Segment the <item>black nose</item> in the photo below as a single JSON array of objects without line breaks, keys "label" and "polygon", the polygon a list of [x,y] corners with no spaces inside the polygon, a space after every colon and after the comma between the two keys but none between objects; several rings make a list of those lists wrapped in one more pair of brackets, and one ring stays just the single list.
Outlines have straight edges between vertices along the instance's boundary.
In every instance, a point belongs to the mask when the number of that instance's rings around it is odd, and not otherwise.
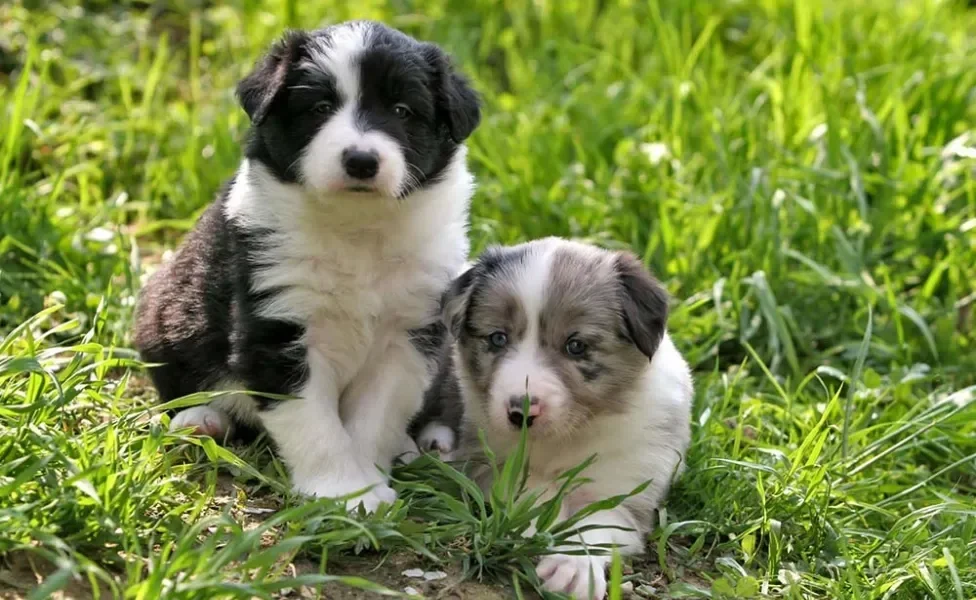
[{"label": "black nose", "polygon": [[[531,427],[536,416],[530,414],[526,419],[524,416],[523,411],[525,396],[512,396],[509,401],[508,414],[509,423],[520,428],[524,422],[527,427]],[[530,396],[529,403],[530,408],[539,404],[538,398]]]},{"label": "black nose", "polygon": [[375,176],[378,171],[379,165],[379,161],[378,157],[375,153],[356,150],[348,149],[343,152],[342,157],[343,166],[347,174],[351,177],[358,179],[369,179]]}]

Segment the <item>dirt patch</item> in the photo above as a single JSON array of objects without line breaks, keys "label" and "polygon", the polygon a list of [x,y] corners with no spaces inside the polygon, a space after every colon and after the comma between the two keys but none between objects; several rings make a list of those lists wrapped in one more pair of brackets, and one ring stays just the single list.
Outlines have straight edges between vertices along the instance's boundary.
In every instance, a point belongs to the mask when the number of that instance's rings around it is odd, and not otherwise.
[{"label": "dirt patch", "polygon": [[[509,585],[465,579],[460,562],[436,564],[407,548],[387,554],[374,552],[357,555],[330,554],[325,571],[329,575],[358,577],[396,592],[416,594],[428,599],[449,600],[499,600],[516,597]],[[670,555],[667,560],[667,573],[661,571],[651,547],[648,554],[625,562],[624,575],[629,582],[625,588],[625,598],[670,599],[669,588],[679,582],[697,590],[709,590],[710,582],[699,575],[698,567],[708,567],[702,564],[684,565]],[[279,510],[283,500],[272,494],[254,494],[228,474],[222,474],[217,477],[212,506],[212,515],[226,510],[246,531],[255,528]],[[27,552],[16,552],[0,558],[0,600],[23,600],[35,589],[56,574],[56,568],[40,557]],[[275,597],[285,599],[365,600],[380,597],[377,593],[338,583],[321,586],[303,586],[281,592]],[[86,600],[94,597],[93,590],[86,578],[71,578],[62,589],[49,597],[59,600]],[[287,577],[323,572],[315,557],[300,556],[289,563],[280,564]],[[277,533],[270,529],[261,540],[266,546],[277,542]],[[112,598],[111,590],[102,585],[100,597]],[[538,597],[523,587],[523,594],[527,599]],[[679,545],[687,547],[692,540],[675,540]]]},{"label": "dirt patch", "polygon": [[[27,552],[21,551],[5,555],[0,562],[0,600],[23,600],[34,590],[55,574],[57,569],[45,560]],[[86,578],[71,578],[62,589],[48,596],[54,600],[87,600],[94,597],[93,588]],[[112,598],[111,590],[106,585],[99,585],[100,598]]]},{"label": "dirt patch", "polygon": [[[430,565],[422,558],[410,552],[399,552],[385,557],[377,556],[343,556],[330,562],[328,572],[333,575],[354,576],[370,580],[395,591],[420,594],[426,598],[450,600],[501,600],[513,597],[512,593],[503,587],[470,580],[462,580],[462,573],[459,565]],[[330,600],[353,600],[372,599],[378,597],[375,593],[356,589],[339,584],[332,584],[322,587],[320,592],[311,589],[297,590],[293,597],[310,598],[322,598]],[[318,573],[318,565],[302,562],[295,562],[298,573]]]}]

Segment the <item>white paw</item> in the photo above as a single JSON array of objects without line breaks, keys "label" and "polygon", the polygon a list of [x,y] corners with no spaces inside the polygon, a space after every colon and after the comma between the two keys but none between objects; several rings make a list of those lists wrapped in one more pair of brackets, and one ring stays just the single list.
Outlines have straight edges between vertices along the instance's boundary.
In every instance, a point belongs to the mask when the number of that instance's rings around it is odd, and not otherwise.
[{"label": "white paw", "polygon": [[396,499],[396,492],[382,480],[369,480],[363,474],[350,477],[319,479],[312,481],[300,481],[296,479],[294,483],[295,489],[298,493],[319,498],[345,498],[346,508],[350,511],[357,509],[359,505],[363,505],[367,513],[374,513],[381,503],[392,504]]},{"label": "white paw", "polygon": [[361,495],[346,501],[346,507],[347,511],[356,511],[361,504],[363,506],[367,514],[375,513],[381,504],[393,505],[397,497],[396,492],[389,486],[385,484],[376,484],[370,490]]},{"label": "white paw", "polygon": [[607,584],[605,569],[607,564],[605,557],[597,557],[556,554],[542,558],[536,570],[537,575],[542,579],[544,588],[549,591],[566,593],[580,600],[601,600],[606,596]]},{"label": "white paw", "polygon": [[438,454],[441,459],[445,461],[452,460],[456,444],[456,437],[454,431],[445,425],[435,422],[433,422],[424,427],[418,436],[417,442],[421,451],[434,453]]},{"label": "white paw", "polygon": [[191,428],[194,435],[206,435],[218,440],[223,440],[230,431],[231,421],[230,417],[225,413],[208,405],[200,405],[185,409],[173,417],[170,422],[170,431],[175,431],[180,429]]},{"label": "white paw", "polygon": [[406,438],[400,450],[395,457],[395,461],[401,464],[408,464],[420,457],[420,451],[414,440],[408,436],[405,436]]}]

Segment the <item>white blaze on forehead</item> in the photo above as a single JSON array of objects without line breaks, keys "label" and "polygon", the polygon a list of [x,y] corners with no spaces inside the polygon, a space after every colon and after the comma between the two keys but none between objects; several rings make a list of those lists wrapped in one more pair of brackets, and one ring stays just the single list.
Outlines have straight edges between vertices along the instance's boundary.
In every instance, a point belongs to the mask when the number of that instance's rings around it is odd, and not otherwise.
[{"label": "white blaze on forehead", "polygon": [[366,130],[358,116],[361,93],[360,60],[371,42],[371,24],[362,22],[353,22],[329,29],[327,37],[314,39],[309,48],[310,59],[301,68],[322,72],[334,79],[339,99],[338,111],[330,116],[305,149],[299,160],[300,179],[303,184],[321,192],[335,193],[359,183],[349,178],[342,163],[344,150],[354,150],[375,153],[379,161],[379,168],[371,183],[375,190],[387,197],[396,197],[400,192],[408,176],[408,166],[401,147],[396,140],[379,130]]},{"label": "white blaze on forehead", "polygon": [[340,97],[346,103],[353,103],[358,100],[360,93],[360,77],[359,60],[368,45],[369,27],[362,23],[350,23],[331,29],[329,37],[315,40],[308,50],[312,61],[309,66],[334,76]]},{"label": "white blaze on forehead", "polygon": [[528,327],[522,342],[531,342],[537,346],[539,318],[543,309],[546,289],[552,262],[552,248],[550,244],[540,243],[530,248],[516,274],[515,288],[518,293],[519,301],[528,320]]},{"label": "white blaze on forehead", "polygon": [[[553,254],[551,244],[537,243],[531,245],[523,259],[516,268],[506,271],[504,276],[512,278],[513,286],[527,322],[527,327],[520,339],[511,341],[516,345],[499,366],[492,386],[496,404],[502,405],[506,411],[510,397],[529,393],[547,404],[559,403],[564,390],[558,378],[547,365],[541,352],[539,323],[545,300],[547,284],[549,280]],[[501,411],[501,406],[495,410]]]}]

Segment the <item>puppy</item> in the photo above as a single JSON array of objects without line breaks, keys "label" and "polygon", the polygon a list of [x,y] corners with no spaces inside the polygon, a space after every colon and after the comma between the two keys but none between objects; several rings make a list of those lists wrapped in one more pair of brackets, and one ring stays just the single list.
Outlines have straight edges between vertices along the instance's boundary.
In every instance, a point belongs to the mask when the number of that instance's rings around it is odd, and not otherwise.
[{"label": "puppy", "polygon": [[[556,477],[595,454],[598,459],[582,476],[592,479],[570,495],[559,518],[566,519],[588,504],[617,495],[626,495],[649,479],[650,487],[616,507],[584,518],[578,527],[591,528],[575,536],[573,546],[558,548],[539,563],[537,571],[547,589],[589,598],[590,585],[598,599],[606,593],[605,569],[611,557],[593,546],[612,544],[623,553],[641,553],[653,513],[665,495],[673,478],[683,470],[683,458],[690,440],[690,411],[693,389],[689,368],[665,331],[669,302],[666,292],[634,256],[552,237],[513,247],[490,249],[454,283],[444,297],[444,318],[455,340],[453,351],[430,390],[423,413],[433,420],[413,423],[420,447],[426,450],[435,449],[451,457],[469,461],[472,476],[487,490],[491,485],[492,469],[485,465],[478,430],[483,431],[487,443],[501,462],[518,446],[522,425],[528,426],[529,486],[549,497],[561,486]],[[559,553],[590,546],[593,556]],[[522,414],[528,396],[528,413]]]},{"label": "puppy", "polygon": [[[371,509],[396,497],[382,473],[407,443],[406,425],[420,407],[445,334],[439,311],[439,299],[466,258],[468,209],[473,187],[463,143],[480,121],[479,98],[442,50],[378,23],[358,21],[317,30],[288,32],[237,86],[237,97],[252,122],[242,161],[234,177],[202,216],[173,259],[149,279],[139,301],[134,340],[144,360],[159,364],[149,372],[164,402],[194,392],[232,388],[256,393],[226,396],[175,415],[171,428],[190,427],[215,437],[264,428],[290,471],[295,491],[317,497],[341,497],[372,488],[349,502]],[[272,399],[259,394],[289,395],[291,399]]]}]

